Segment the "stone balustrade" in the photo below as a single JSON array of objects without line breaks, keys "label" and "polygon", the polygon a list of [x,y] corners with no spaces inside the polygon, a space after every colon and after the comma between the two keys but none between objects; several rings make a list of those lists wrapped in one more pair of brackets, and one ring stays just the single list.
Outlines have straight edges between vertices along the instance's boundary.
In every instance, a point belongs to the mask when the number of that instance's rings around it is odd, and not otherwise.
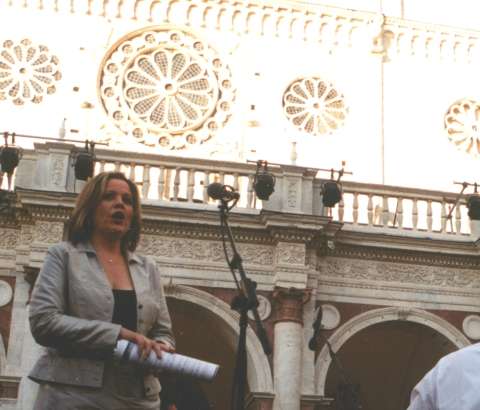
[{"label": "stone balustrade", "polygon": [[[447,235],[468,240],[471,222],[467,216],[466,197],[462,196],[454,208],[458,194],[445,192],[343,181],[343,199],[333,208],[325,208],[322,204],[321,192],[324,179],[317,178],[317,170],[291,165],[275,165],[268,168],[276,179],[275,191],[268,201],[261,201],[256,197],[253,187],[256,164],[219,161],[98,149],[96,155],[95,172],[118,170],[123,172],[138,185],[144,203],[151,205],[176,205],[184,207],[216,206],[216,202],[207,196],[207,185],[214,182],[230,185],[241,195],[236,207],[237,212],[265,209],[270,211],[318,216],[330,216],[333,220],[345,224],[343,229],[383,231],[393,234],[418,236]],[[79,192],[82,182],[76,181],[72,164],[72,151],[76,149],[72,144],[48,143],[35,145],[35,149],[25,151],[16,174],[16,183],[20,188],[62,192]]]}]

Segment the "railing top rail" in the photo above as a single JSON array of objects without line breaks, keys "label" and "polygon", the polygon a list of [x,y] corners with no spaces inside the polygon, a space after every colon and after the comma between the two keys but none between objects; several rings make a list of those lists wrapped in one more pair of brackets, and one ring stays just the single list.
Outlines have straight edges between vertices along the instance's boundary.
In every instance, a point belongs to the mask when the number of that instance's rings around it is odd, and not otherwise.
[{"label": "railing top rail", "polygon": [[[398,186],[364,183],[348,181],[342,181],[343,190],[347,192],[351,192],[353,191],[364,194],[381,195],[387,194],[393,197],[400,197],[408,199],[437,200],[454,201],[458,198],[458,193],[417,188]],[[461,199],[465,199],[469,194],[462,194]]]}]

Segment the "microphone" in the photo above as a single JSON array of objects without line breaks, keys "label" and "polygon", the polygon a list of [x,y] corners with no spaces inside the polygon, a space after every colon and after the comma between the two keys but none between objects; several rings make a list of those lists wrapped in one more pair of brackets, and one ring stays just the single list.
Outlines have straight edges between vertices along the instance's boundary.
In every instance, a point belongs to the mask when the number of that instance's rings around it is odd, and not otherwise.
[{"label": "microphone", "polygon": [[322,322],[323,315],[323,311],[321,306],[320,306],[317,313],[317,317],[312,326],[314,330],[314,333],[310,340],[308,344],[310,350],[315,351],[317,347],[317,339],[319,332],[322,328],[321,322]]},{"label": "microphone", "polygon": [[207,189],[207,193],[212,199],[225,201],[228,202],[232,200],[237,200],[240,198],[240,194],[234,190],[233,186],[228,185],[224,185],[217,182],[215,182],[208,185]]}]

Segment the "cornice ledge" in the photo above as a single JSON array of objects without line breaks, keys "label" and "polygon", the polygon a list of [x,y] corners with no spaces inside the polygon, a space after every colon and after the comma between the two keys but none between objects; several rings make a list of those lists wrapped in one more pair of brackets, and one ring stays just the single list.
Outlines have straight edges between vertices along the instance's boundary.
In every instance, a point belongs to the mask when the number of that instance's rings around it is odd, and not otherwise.
[{"label": "cornice ledge", "polygon": [[376,248],[363,246],[354,245],[336,244],[335,249],[328,249],[328,256],[337,257],[342,257],[366,260],[374,260],[378,261],[404,263],[421,265],[451,267],[460,268],[478,268],[480,264],[479,256],[451,254],[445,254],[429,252],[422,252],[411,250],[407,252],[397,249]]},{"label": "cornice ledge", "polygon": [[265,228],[276,242],[300,242],[309,243],[323,234],[330,223],[330,218],[327,217],[301,214],[285,213],[262,210],[260,214],[260,218]]},{"label": "cornice ledge", "polygon": [[363,248],[394,249],[404,252],[406,251],[466,256],[470,256],[474,257],[480,255],[480,250],[474,241],[462,240],[457,240],[453,237],[447,239],[444,235],[440,238],[431,237],[425,238],[420,237],[395,235],[382,233],[340,230],[335,237],[335,244],[344,245],[359,245]]}]

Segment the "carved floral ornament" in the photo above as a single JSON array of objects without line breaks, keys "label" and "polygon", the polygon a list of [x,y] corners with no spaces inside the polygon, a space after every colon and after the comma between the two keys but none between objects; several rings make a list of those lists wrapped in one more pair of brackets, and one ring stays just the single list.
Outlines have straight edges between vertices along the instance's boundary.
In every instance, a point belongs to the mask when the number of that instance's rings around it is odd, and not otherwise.
[{"label": "carved floral ornament", "polygon": [[0,48],[0,101],[9,99],[16,105],[22,105],[27,102],[40,103],[45,95],[52,94],[56,91],[56,82],[61,79],[61,74],[58,68],[58,58],[50,54],[48,48],[42,45],[35,45],[29,39],[24,39],[18,43],[11,40],[4,41]]},{"label": "carved floral ornament", "polygon": [[287,87],[283,97],[283,102],[284,112],[288,120],[299,130],[314,135],[330,134],[342,126],[348,112],[343,96],[335,89],[333,85],[317,77],[310,77],[296,80]]},{"label": "carved floral ornament", "polygon": [[110,48],[101,66],[99,78],[99,90],[104,109],[117,128],[127,135],[132,135],[140,142],[146,145],[170,149],[180,149],[209,140],[227,122],[235,96],[229,68],[208,44],[186,29],[165,25],[147,28],[128,34]]},{"label": "carved floral ornament", "polygon": [[470,99],[462,99],[451,105],[445,117],[444,121],[449,140],[459,149],[469,154],[476,156],[480,153],[480,103]]}]

